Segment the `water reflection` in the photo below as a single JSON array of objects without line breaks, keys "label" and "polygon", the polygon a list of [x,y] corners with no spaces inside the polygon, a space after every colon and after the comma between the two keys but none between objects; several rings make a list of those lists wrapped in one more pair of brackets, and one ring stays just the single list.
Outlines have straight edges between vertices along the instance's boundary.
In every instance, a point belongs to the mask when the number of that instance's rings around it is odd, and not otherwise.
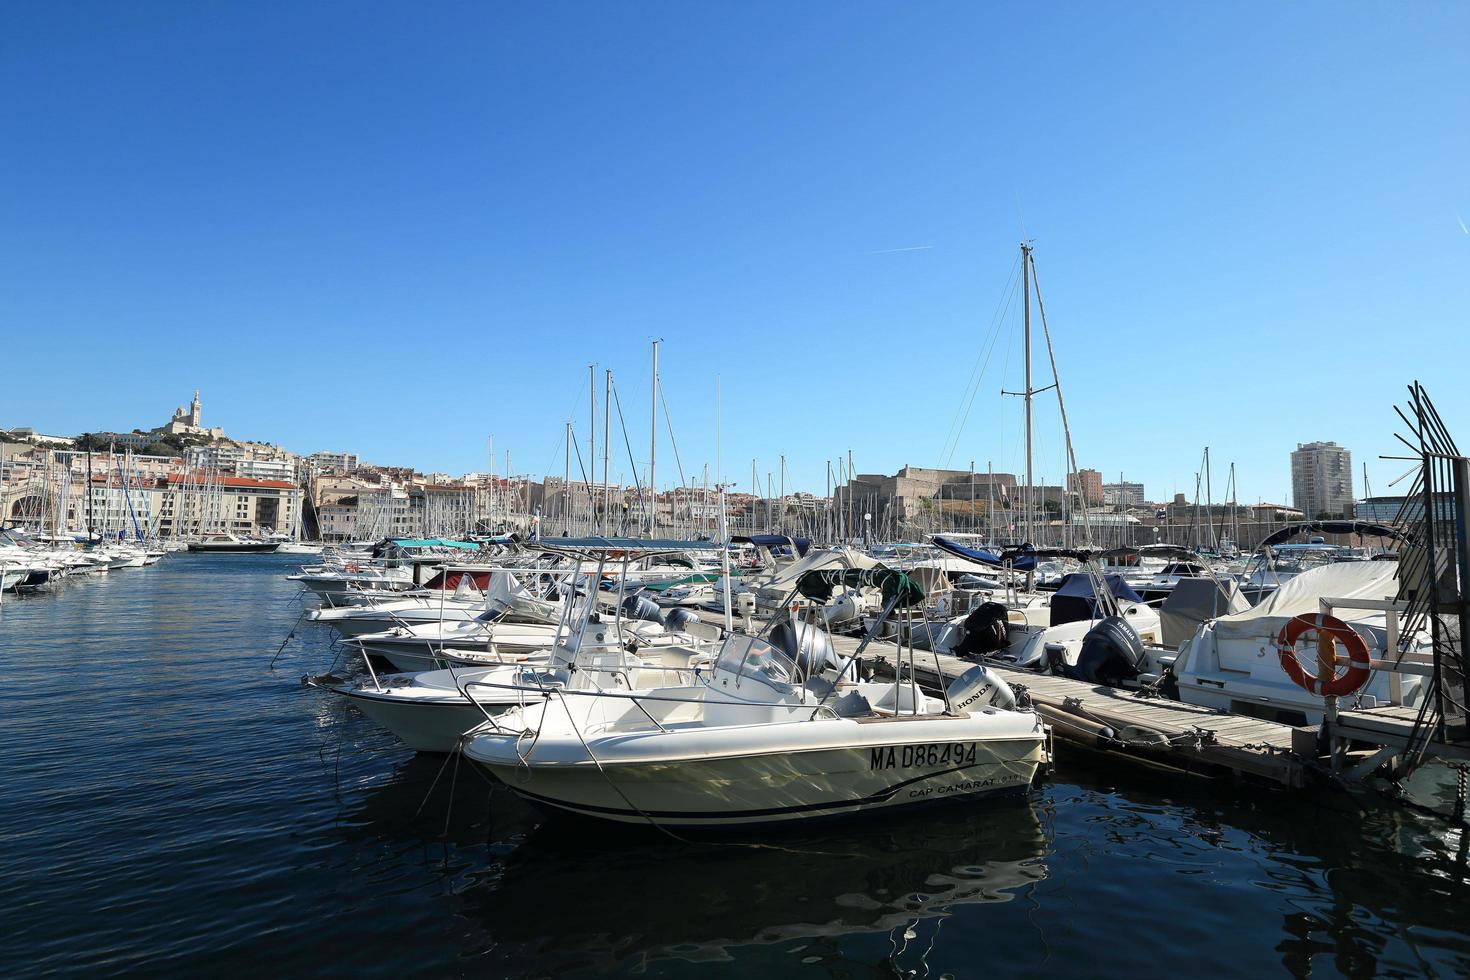
[{"label": "water reflection", "polygon": [[[1026,801],[995,801],[906,815],[902,819],[830,825],[829,830],[777,831],[761,840],[688,843],[608,831],[557,819],[543,824],[502,858],[470,876],[470,884],[457,895],[457,912],[498,944],[516,944],[515,960],[569,947],[608,964],[634,957],[647,961],[674,959],[692,962],[731,959],[733,947],[808,941],[789,951],[805,958],[858,933],[889,934],[895,963],[920,957],[941,936],[940,921],[958,906],[1011,901],[1021,890],[1046,877],[1047,835]],[[555,909],[555,927],[548,928],[548,910]]]}]

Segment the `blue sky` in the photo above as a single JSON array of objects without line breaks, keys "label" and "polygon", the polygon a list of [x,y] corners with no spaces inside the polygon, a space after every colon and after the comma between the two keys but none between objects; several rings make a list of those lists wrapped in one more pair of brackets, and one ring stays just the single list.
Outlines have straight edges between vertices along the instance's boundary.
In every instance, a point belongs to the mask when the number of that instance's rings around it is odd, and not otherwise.
[{"label": "blue sky", "polygon": [[[744,486],[788,456],[791,485],[822,490],[826,461],[852,449],[860,472],[945,463],[1020,470],[1020,405],[998,393],[1021,384],[1014,304],[991,341],[1020,238],[1033,241],[1080,464],[1145,482],[1152,497],[1192,491],[1203,446],[1212,446],[1217,497],[1234,460],[1242,499],[1289,497],[1288,453],[1299,440],[1334,439],[1367,460],[1376,493],[1396,474],[1391,406],[1410,379],[1424,380],[1450,425],[1470,444],[1466,319],[1470,306],[1470,6],[1453,3],[1380,4],[603,4],[81,4],[7,3],[0,25],[0,423],[60,432],[156,425],[200,386],[208,424],[303,451],[352,449],[375,461],[454,471],[483,469],[487,433],[521,472],[560,473],[565,419],[586,439],[586,365],[614,370],[639,467],[647,464],[649,339],[662,337],[661,371],[686,472],[715,463],[715,377],[723,379],[722,469]],[[1038,476],[1063,474],[1056,410],[1048,395],[1038,404]],[[672,450],[661,438],[659,484],[676,478]],[[631,471],[619,436],[613,472]]]}]

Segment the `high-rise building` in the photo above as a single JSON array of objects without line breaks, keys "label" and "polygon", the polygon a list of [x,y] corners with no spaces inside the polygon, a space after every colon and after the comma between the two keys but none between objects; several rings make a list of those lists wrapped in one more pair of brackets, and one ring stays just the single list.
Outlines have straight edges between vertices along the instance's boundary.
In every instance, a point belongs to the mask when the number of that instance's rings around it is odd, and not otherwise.
[{"label": "high-rise building", "polygon": [[1102,475],[1100,471],[1089,469],[1081,469],[1070,479],[1071,489],[1078,493],[1085,504],[1099,504],[1104,501]]},{"label": "high-rise building", "polygon": [[1147,501],[1144,485],[1140,483],[1131,482],[1105,483],[1102,488],[1102,499],[1105,504],[1117,506],[1141,506]]},{"label": "high-rise building", "polygon": [[1310,519],[1323,515],[1338,517],[1351,517],[1353,512],[1353,491],[1351,454],[1348,450],[1331,441],[1300,444],[1291,455],[1291,465],[1294,506]]}]

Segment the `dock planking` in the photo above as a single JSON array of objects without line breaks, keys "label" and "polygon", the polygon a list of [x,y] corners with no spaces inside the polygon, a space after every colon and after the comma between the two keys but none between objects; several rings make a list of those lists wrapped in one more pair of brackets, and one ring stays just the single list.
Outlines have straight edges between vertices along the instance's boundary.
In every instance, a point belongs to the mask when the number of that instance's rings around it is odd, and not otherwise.
[{"label": "dock planking", "polygon": [[[1293,788],[1305,786],[1313,767],[1293,752],[1293,740],[1301,738],[1291,726],[1160,698],[1140,697],[1136,692],[991,664],[991,668],[1010,684],[1025,687],[1039,713],[1049,722],[1058,741],[1082,744],[1204,775],[1254,778]],[[916,650],[913,657],[916,680],[932,689],[944,686],[975,664],[961,658]],[[899,650],[891,643],[873,642],[863,651],[863,659],[883,673],[893,675]],[[834,649],[845,656],[858,648],[858,639],[834,635]],[[905,650],[903,660],[907,669],[909,658]]]}]

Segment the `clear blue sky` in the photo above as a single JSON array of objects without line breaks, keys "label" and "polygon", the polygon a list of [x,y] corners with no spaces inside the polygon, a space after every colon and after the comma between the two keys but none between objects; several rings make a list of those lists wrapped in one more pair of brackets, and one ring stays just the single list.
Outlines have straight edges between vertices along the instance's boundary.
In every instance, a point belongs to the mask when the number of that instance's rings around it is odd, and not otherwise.
[{"label": "clear blue sky", "polygon": [[[1470,6],[1462,3],[1049,4],[379,3],[9,3],[0,17],[0,423],[63,433],[159,424],[200,386],[207,424],[302,451],[352,449],[375,461],[454,471],[483,469],[487,433],[522,472],[560,473],[565,418],[585,441],[587,363],[615,370],[640,467],[648,454],[648,339],[663,337],[662,372],[686,470],[714,461],[715,375],[723,376],[723,470],[747,486],[752,456],[764,475],[786,453],[795,485],[822,490],[826,460],[852,448],[861,472],[943,463],[1020,469],[1019,404],[998,394],[1021,383],[1014,316],[989,340],[1021,235],[1033,240],[1080,463],[1145,481],[1152,497],[1189,491],[1205,444],[1219,464],[1238,463],[1241,499],[1289,497],[1288,453],[1299,440],[1336,439],[1363,461],[1394,450],[1390,405],[1415,376],[1427,383],[1450,424],[1469,445]],[[1054,404],[1038,410],[1038,473],[1055,482],[1063,472]],[[947,447],[979,362],[985,367],[956,447]],[[1374,491],[1383,493],[1398,464],[1373,464]],[[658,483],[676,477],[664,437]],[[613,471],[630,471],[620,439]]]}]

